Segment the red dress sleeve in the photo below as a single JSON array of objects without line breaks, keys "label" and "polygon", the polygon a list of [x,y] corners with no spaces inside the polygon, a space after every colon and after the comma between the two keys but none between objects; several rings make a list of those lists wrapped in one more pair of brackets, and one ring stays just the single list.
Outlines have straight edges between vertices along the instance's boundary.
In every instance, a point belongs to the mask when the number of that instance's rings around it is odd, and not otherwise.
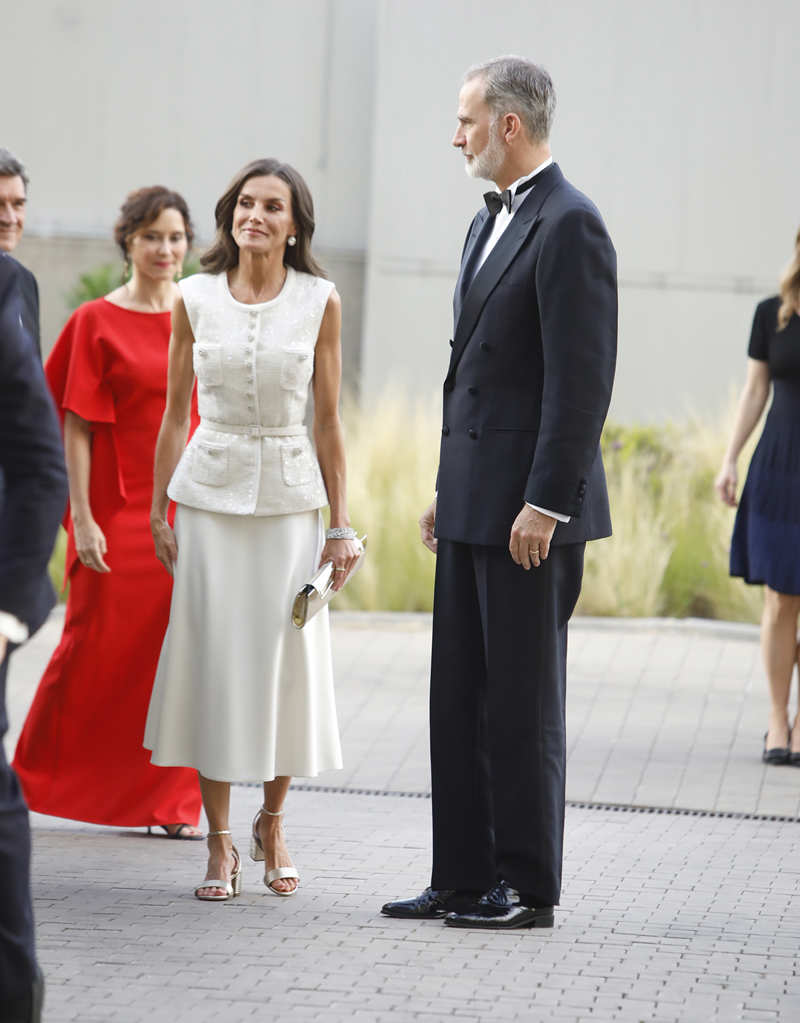
[{"label": "red dress sleeve", "polygon": [[56,342],[45,364],[45,371],[50,388],[62,419],[65,411],[70,410],[85,420],[94,423],[115,423],[115,415],[113,394],[107,377],[103,354],[93,316],[89,307],[83,306],[72,314]]},{"label": "red dress sleeve", "polygon": [[[126,502],[126,494],[114,429],[116,419],[113,393],[109,381],[97,319],[90,302],[75,311],[61,332],[45,364],[45,374],[63,426],[65,412],[70,411],[92,424],[92,466],[89,485],[89,499],[93,515],[102,526],[106,519]],[[63,524],[68,533],[65,563],[64,586],[79,563],[75,546],[69,502]]]}]

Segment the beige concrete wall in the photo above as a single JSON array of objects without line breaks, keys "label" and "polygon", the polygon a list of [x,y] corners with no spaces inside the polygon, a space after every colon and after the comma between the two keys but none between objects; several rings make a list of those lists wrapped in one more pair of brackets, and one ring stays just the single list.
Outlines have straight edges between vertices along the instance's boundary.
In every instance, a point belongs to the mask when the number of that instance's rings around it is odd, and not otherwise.
[{"label": "beige concrete wall", "polygon": [[15,103],[3,103],[0,140],[26,163],[31,179],[26,236],[15,254],[37,274],[42,296],[43,348],[48,351],[68,314],[65,297],[83,271],[120,259],[109,240],[121,201],[132,188],[160,181],[186,195],[201,240],[213,236],[213,206],[234,172],[252,157],[274,155],[293,163],[307,180],[315,200],[317,254],[343,295],[344,386],[355,391],[359,377],[373,113],[376,9],[373,0],[292,0],[291,4],[262,0],[230,0],[224,6],[207,0],[136,0],[135,5],[109,0],[40,0],[14,8],[14,37],[20,44],[4,48],[3,79],[26,84]]},{"label": "beige concrete wall", "polygon": [[136,0],[135,5],[112,0],[40,0],[14,6],[14,44],[3,47],[3,80],[21,84],[15,103],[3,103],[1,130],[4,144],[23,158],[31,173],[29,226],[38,235],[107,236],[124,195],[133,188],[157,182],[182,190],[189,202],[201,238],[212,236],[214,204],[235,171],[250,159],[275,155],[297,166],[309,182],[316,204],[320,245],[363,252],[366,235],[370,165],[365,158],[373,119],[375,6],[373,0],[229,0],[224,5],[208,0]]},{"label": "beige concrete wall", "polygon": [[604,0],[529,1],[425,0],[230,0],[224,7],[209,0],[138,0],[134,6],[107,0],[39,0],[15,7],[14,44],[3,51],[5,79],[26,84],[15,102],[3,105],[0,142],[19,152],[31,170],[29,234],[18,254],[38,273],[42,290],[45,345],[52,341],[66,313],[62,297],[81,271],[114,256],[107,239],[122,197],[133,187],[159,180],[186,193],[202,238],[211,237],[213,205],[234,170],[254,155],[277,154],[297,165],[310,182],[317,208],[319,254],[343,293],[346,376],[369,400],[389,383],[424,399],[438,391],[449,354],[452,288],[465,231],[486,186],[465,178],[461,157],[450,148],[460,76],[467,64],[512,50],[539,60],[552,71],[558,94],[553,151],[568,177],[598,203],[618,249],[621,287],[620,362],[612,414],[621,419],[659,419],[722,404],[742,374],[751,313],[757,299],[774,289],[800,219],[800,142],[795,113],[800,74],[793,43],[800,33],[800,6],[793,0]]},{"label": "beige concrete wall", "polygon": [[752,310],[758,298],[774,290],[780,269],[789,257],[800,216],[800,133],[796,131],[800,73],[793,42],[800,31],[800,6],[788,0],[712,0],[659,4],[634,0],[571,0],[558,4],[497,0],[490,6],[464,0],[383,0],[380,6],[374,179],[387,185],[374,191],[369,242],[363,388],[370,395],[389,377],[414,390],[441,381],[451,334],[451,294],[465,231],[487,185],[465,178],[460,155],[450,149],[460,76],[469,64],[508,51],[530,56],[550,69],[558,95],[552,151],[568,177],[595,200],[605,217],[618,251],[621,288],[620,362],[612,412],[619,419],[658,419],[682,414],[686,407],[709,409],[726,402],[732,383],[742,378]]}]

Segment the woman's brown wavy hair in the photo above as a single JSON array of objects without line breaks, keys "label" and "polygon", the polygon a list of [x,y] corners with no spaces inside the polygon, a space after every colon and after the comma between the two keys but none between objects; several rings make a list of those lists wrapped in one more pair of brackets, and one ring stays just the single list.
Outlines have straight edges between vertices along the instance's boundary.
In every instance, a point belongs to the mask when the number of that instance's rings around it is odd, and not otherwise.
[{"label": "woman's brown wavy hair", "polygon": [[285,246],[284,263],[298,270],[320,277],[326,277],[325,272],[312,255],[311,242],[315,226],[313,202],[309,188],[300,173],[290,165],[273,158],[262,158],[249,163],[237,173],[215,206],[216,237],[211,247],[199,260],[206,271],[213,274],[222,273],[237,266],[239,262],[239,249],[232,236],[232,223],[234,210],[240,193],[246,182],[253,177],[276,176],[287,184],[291,193],[293,219],[297,229],[295,246]]},{"label": "woman's brown wavy hair", "polygon": [[793,313],[800,313],[800,229],[795,240],[795,249],[794,256],[784,272],[780,280],[780,293],[781,303],[778,313],[778,329],[780,330],[786,327]]},{"label": "woman's brown wavy hair", "polygon": [[157,185],[137,189],[128,194],[121,207],[119,215],[114,227],[114,238],[122,254],[127,271],[129,267],[128,245],[131,238],[137,231],[145,229],[156,220],[165,209],[174,209],[182,215],[189,249],[194,239],[194,230],[188,206],[182,195],[174,190]]}]

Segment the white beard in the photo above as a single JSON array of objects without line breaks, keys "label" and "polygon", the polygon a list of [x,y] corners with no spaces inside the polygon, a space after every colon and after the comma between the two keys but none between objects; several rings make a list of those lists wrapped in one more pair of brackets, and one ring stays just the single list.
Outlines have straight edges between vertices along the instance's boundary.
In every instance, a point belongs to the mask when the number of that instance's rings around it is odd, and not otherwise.
[{"label": "white beard", "polygon": [[495,181],[497,174],[502,166],[504,159],[503,143],[496,130],[494,122],[490,127],[488,141],[481,153],[473,155],[472,159],[465,162],[465,172],[469,177]]}]

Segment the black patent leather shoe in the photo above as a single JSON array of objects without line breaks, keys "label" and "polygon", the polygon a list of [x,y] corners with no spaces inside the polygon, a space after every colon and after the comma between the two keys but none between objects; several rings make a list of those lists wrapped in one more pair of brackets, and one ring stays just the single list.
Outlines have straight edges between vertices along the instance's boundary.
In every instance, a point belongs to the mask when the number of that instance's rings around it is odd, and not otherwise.
[{"label": "black patent leather shoe", "polygon": [[554,911],[552,906],[536,907],[522,905],[519,900],[519,894],[502,880],[500,883],[483,895],[473,907],[465,911],[454,910],[446,915],[444,923],[450,927],[496,929],[516,929],[538,927],[552,927],[554,922]]},{"label": "black patent leather shoe", "polygon": [[414,898],[386,903],[381,910],[383,914],[395,918],[418,919],[441,919],[451,912],[466,911],[477,906],[476,894],[451,890],[436,890],[428,887],[419,895]]},{"label": "black patent leather shoe", "polygon": [[478,905],[473,912],[460,914],[455,912],[448,913],[444,920],[445,926],[461,928],[501,930],[535,928],[552,928],[554,924],[554,910],[553,906],[537,907],[529,907],[516,903],[503,908],[487,905]]}]

